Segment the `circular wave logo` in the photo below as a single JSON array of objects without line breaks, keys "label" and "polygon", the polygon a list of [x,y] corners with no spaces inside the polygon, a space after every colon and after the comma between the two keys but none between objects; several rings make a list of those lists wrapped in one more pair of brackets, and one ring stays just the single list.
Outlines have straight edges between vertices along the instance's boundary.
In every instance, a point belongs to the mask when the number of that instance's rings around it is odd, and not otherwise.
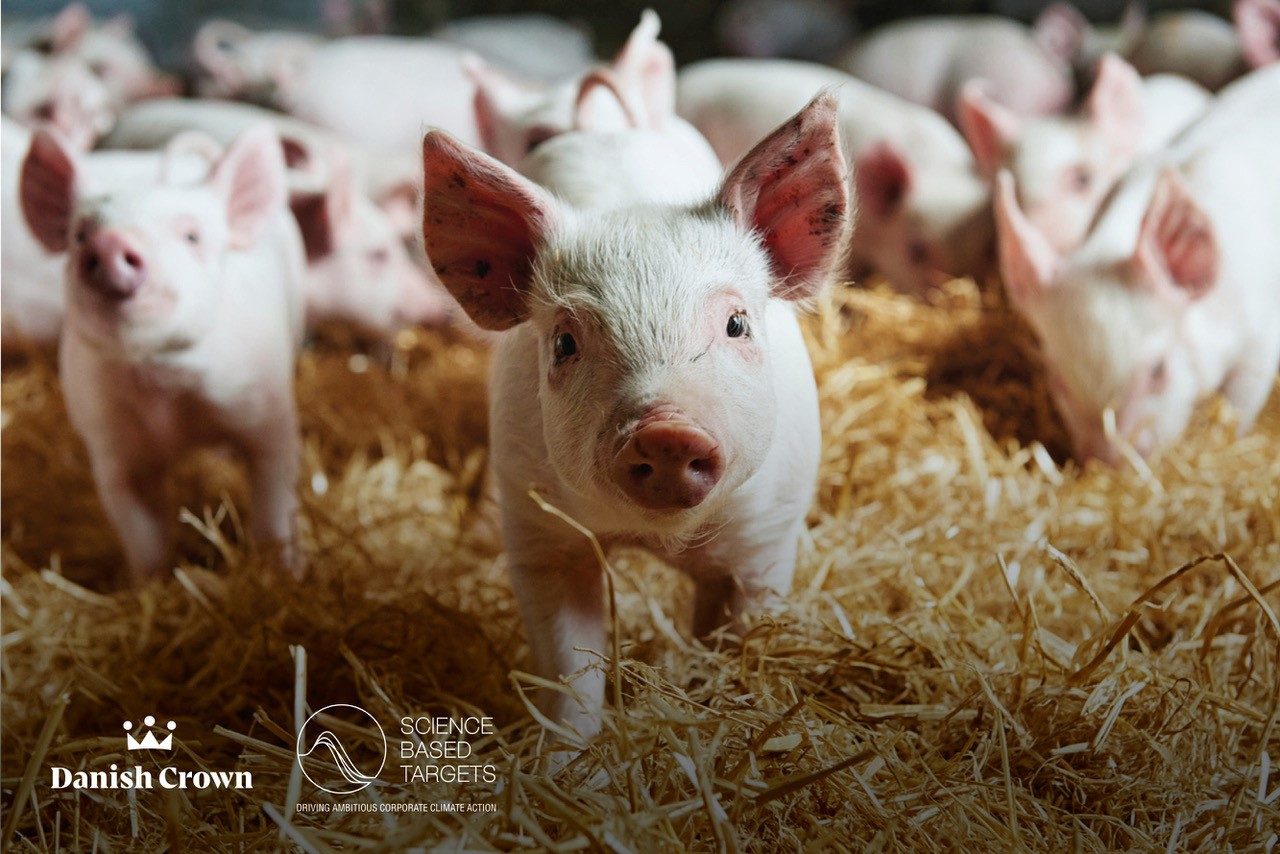
[{"label": "circular wave logo", "polygon": [[387,750],[386,737],[378,721],[365,709],[349,704],[332,704],[317,711],[309,717],[298,734],[296,752],[302,772],[312,784],[331,794],[346,795],[360,791],[376,780],[386,762]]}]

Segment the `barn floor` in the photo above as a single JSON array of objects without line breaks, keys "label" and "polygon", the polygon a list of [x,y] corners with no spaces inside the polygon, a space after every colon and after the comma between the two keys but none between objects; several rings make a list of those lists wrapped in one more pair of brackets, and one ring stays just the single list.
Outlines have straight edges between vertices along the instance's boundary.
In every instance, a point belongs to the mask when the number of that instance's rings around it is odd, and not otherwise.
[{"label": "barn floor", "polygon": [[[528,655],[485,490],[485,352],[462,338],[407,334],[390,352],[361,356],[333,335],[303,358],[298,377],[306,447],[303,526],[311,577],[295,584],[244,545],[245,487],[234,466],[214,454],[197,458],[177,479],[185,507],[177,573],[135,591],[118,582],[119,554],[90,484],[84,453],[69,431],[49,353],[8,361],[3,371],[3,581],[0,592],[5,840],[13,851],[513,850],[718,851],[1280,851],[1280,391],[1252,436],[1237,442],[1225,406],[1205,406],[1187,440],[1141,469],[1059,466],[1065,443],[1029,354],[1028,335],[997,305],[960,281],[930,307],[879,292],[842,291],[807,324],[824,406],[824,468],[789,610],[714,652],[688,640],[687,583],[638,551],[612,555],[620,661],[605,660],[616,697],[599,740],[555,778],[538,773],[543,731],[526,708]],[[474,742],[475,760],[498,768],[497,783],[403,783],[395,766],[353,801],[495,803],[494,812],[293,813],[315,790],[290,785],[295,702],[312,707],[354,701],[389,723],[406,714],[492,715],[500,731]],[[178,760],[190,767],[252,770],[252,791],[54,792],[49,766],[98,767],[121,757],[121,722],[153,711],[175,719]]]}]

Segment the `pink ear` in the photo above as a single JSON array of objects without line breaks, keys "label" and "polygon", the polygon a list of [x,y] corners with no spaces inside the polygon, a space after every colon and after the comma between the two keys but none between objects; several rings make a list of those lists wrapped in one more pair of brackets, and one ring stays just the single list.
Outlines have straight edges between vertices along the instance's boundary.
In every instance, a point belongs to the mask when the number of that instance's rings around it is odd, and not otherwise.
[{"label": "pink ear", "polygon": [[616,132],[640,127],[637,118],[621,92],[619,81],[610,70],[598,69],[587,74],[580,84],[575,107],[575,122],[578,130],[597,132]]},{"label": "pink ear", "polygon": [[960,127],[974,156],[979,173],[988,180],[992,180],[1003,163],[1007,149],[1019,135],[1021,123],[1018,116],[986,95],[982,80],[975,79],[967,82],[961,88],[958,107],[958,119]]},{"label": "pink ear", "polygon": [[506,103],[510,101],[518,85],[505,75],[490,66],[478,56],[468,52],[461,57],[462,70],[475,87],[474,109],[481,142],[486,152],[495,155],[499,154],[500,144],[498,129],[504,122],[507,114]]},{"label": "pink ear", "polygon": [[423,139],[424,194],[422,227],[426,252],[439,279],[479,326],[494,331],[512,328],[528,316],[527,296],[533,260],[538,246],[551,227],[555,214],[555,202],[540,188],[492,158],[469,149],[441,131],[429,131]]},{"label": "pink ear", "polygon": [[269,224],[273,215],[285,206],[287,198],[285,171],[280,140],[269,124],[259,124],[247,130],[234,140],[214,169],[211,177],[213,185],[220,189],[226,199],[231,247],[246,250],[255,243]]},{"label": "pink ear", "polygon": [[1217,242],[1210,219],[1194,200],[1176,171],[1166,168],[1159,177],[1150,203],[1141,225],[1133,261],[1143,273],[1145,282],[1164,297],[1197,299],[1208,293],[1216,284],[1220,262]]},{"label": "pink ear", "polygon": [[1008,294],[1015,305],[1023,305],[1046,290],[1054,284],[1061,264],[1060,258],[1048,241],[1026,218],[1017,202],[1012,175],[1006,170],[1001,170],[997,179],[995,209],[1001,273]]},{"label": "pink ear", "polygon": [[1280,0],[1237,0],[1233,9],[1233,17],[1245,59],[1251,67],[1258,68],[1280,61]]},{"label": "pink ear", "polygon": [[62,53],[74,50],[92,23],[92,18],[89,9],[80,1],[64,7],[55,18],[52,24],[51,39],[54,53]]},{"label": "pink ear", "polygon": [[856,156],[854,165],[857,197],[867,216],[884,220],[894,215],[901,207],[911,189],[912,181],[912,168],[900,151],[891,143],[883,141],[872,144]]},{"label": "pink ear", "polygon": [[288,204],[300,229],[309,264],[319,261],[333,253],[341,235],[352,226],[357,190],[349,159],[343,154],[335,152],[331,155],[326,189],[322,192],[292,193]]},{"label": "pink ear", "polygon": [[1099,62],[1094,85],[1088,96],[1085,108],[1091,122],[1099,131],[1116,156],[1128,156],[1136,152],[1141,142],[1144,114],[1142,80],[1132,66],[1113,53],[1107,53]]},{"label": "pink ear", "polygon": [[1089,26],[1087,19],[1072,5],[1066,2],[1055,2],[1046,8],[1037,18],[1033,25],[1033,33],[1036,40],[1045,51],[1067,63],[1072,62],[1082,49]]},{"label": "pink ear", "polygon": [[847,171],[838,136],[836,97],[825,91],[743,157],[724,180],[718,201],[730,210],[739,226],[758,233],[774,267],[773,295],[792,300],[814,297],[823,287],[841,258],[850,221]]},{"label": "pink ear", "polygon": [[626,87],[637,93],[645,108],[644,127],[659,129],[675,112],[675,94],[676,82],[674,58],[669,48],[657,38],[662,24],[658,16],[652,9],[645,9],[640,20],[614,61],[613,68]]},{"label": "pink ear", "polygon": [[74,160],[56,137],[45,131],[38,131],[34,135],[29,149],[22,163],[20,175],[20,202],[24,217],[32,232],[44,248],[51,252],[62,252],[67,249],[69,229],[75,202],[76,168]]}]

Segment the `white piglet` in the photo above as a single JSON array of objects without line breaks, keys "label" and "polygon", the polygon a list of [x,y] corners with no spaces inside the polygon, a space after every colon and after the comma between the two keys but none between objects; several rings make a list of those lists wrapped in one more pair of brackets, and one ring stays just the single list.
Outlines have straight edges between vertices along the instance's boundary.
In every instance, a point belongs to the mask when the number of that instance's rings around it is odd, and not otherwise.
[{"label": "white piglet", "polygon": [[1068,251],[1078,245],[1106,194],[1138,158],[1160,150],[1203,112],[1212,98],[1205,88],[1175,75],[1157,75],[1142,80],[1129,64],[1112,54],[1100,61],[1094,85],[1077,115],[1062,117],[1023,117],[992,100],[976,80],[967,85],[961,94],[960,123],[982,174],[993,181],[1001,168],[1008,168],[1013,176],[1019,200],[1027,216],[1058,251]]},{"label": "white piglet", "polygon": [[1081,459],[1096,457],[1114,463],[1130,449],[1144,456],[1175,440],[1184,431],[1197,401],[1220,390],[1239,412],[1241,432],[1249,429],[1272,389],[1280,357],[1280,196],[1274,190],[1280,183],[1280,67],[1267,78],[1262,71],[1237,84],[1167,153],[1141,163],[1117,186],[1079,249],[1065,256],[1057,252],[1020,210],[1007,172],[1001,175],[997,202],[1000,256],[1006,285],[1015,308],[1027,317],[1041,341],[1052,393]]},{"label": "white piglet", "polygon": [[94,479],[105,510],[122,543],[131,577],[139,582],[162,574],[171,567],[173,511],[166,478],[176,459],[192,446],[223,442],[242,452],[248,464],[253,506],[252,533],[258,541],[280,547],[283,563],[298,573],[296,481],[301,460],[293,387],[294,360],[302,329],[303,259],[301,241],[286,205],[284,166],[277,137],[265,126],[246,132],[231,145],[201,181],[183,181],[179,175],[158,186],[132,186],[101,194],[81,191],[81,167],[53,136],[41,132],[34,139],[20,174],[22,208],[33,233],[50,252],[66,251],[66,319],[61,338],[60,373],[70,422],[87,445]]},{"label": "white piglet", "polygon": [[713,198],[693,205],[645,205],[577,211],[501,164],[434,131],[423,139],[425,247],[444,283],[479,326],[502,332],[494,367],[489,438],[510,572],[539,672],[550,678],[570,677],[581,703],[559,694],[551,702],[550,715],[587,737],[598,730],[604,691],[603,672],[591,666],[606,649],[602,570],[587,539],[530,499],[529,488],[594,532],[605,546],[628,542],[652,549],[695,579],[694,629],[699,636],[777,602],[789,592],[805,515],[815,487],[820,441],[815,383],[793,304],[818,294],[836,268],[849,221],[845,168],[837,137],[834,99],[824,95],[765,139],[730,172]]}]

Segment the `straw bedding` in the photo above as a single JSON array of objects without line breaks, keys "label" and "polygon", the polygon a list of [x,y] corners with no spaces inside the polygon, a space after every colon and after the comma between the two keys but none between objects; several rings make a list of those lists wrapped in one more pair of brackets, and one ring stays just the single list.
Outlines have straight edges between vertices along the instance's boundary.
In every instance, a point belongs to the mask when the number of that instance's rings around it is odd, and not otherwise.
[{"label": "straw bedding", "polygon": [[[824,462],[789,609],[712,651],[688,639],[688,583],[641,551],[610,555],[617,618],[607,668],[612,696],[602,736],[554,778],[540,770],[546,734],[525,704],[535,686],[485,483],[485,351],[459,337],[406,334],[389,351],[363,355],[333,335],[305,354],[298,374],[306,453],[302,520],[312,576],[300,585],[278,576],[243,536],[246,490],[236,467],[214,453],[197,457],[177,478],[185,511],[175,576],[133,591],[113,580],[121,560],[88,478],[85,454],[67,427],[50,354],[34,354],[6,365],[3,377],[3,780],[6,842],[15,850],[349,850],[880,851],[1280,851],[1280,700],[1280,409],[1274,396],[1256,432],[1237,442],[1227,408],[1211,403],[1198,414],[1188,439],[1149,465],[1112,470],[1068,462],[1026,331],[968,282],[956,282],[930,306],[876,291],[840,291],[806,324],[823,401]],[[324,795],[290,786],[296,703],[357,702],[388,724],[406,714],[492,715],[499,732],[473,741],[476,759],[499,768],[498,783],[403,784],[395,771],[351,801],[495,803],[494,812],[297,814],[293,804]],[[253,771],[253,791],[53,792],[48,766],[99,768],[122,755],[121,722],[154,711],[177,720],[177,763]]]}]

